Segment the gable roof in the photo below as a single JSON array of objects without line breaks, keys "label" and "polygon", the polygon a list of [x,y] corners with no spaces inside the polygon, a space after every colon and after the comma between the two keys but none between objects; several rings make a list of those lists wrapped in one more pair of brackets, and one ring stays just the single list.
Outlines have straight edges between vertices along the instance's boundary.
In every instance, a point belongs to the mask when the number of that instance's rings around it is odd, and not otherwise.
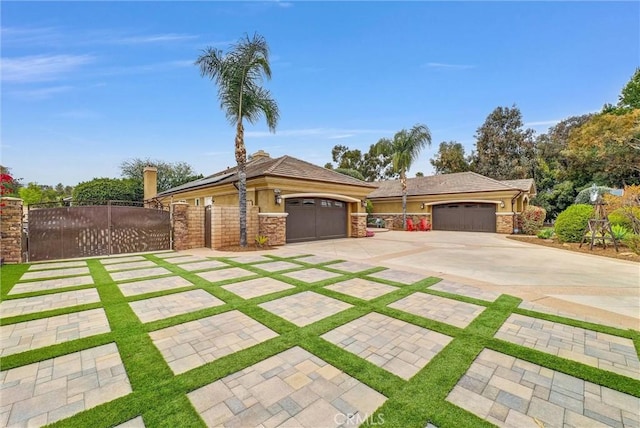
[{"label": "gable roof", "polygon": [[[519,187],[508,182],[495,180],[485,176],[472,172],[463,172],[459,173],[446,174],[423,177],[407,178],[407,195],[410,196],[478,192],[501,191],[510,191],[521,190]],[[397,197],[402,196],[402,189],[400,180],[387,181],[380,182],[378,189],[369,194],[368,198],[374,198]],[[523,182],[518,185],[523,185],[526,180],[514,180],[512,181]]]},{"label": "gable roof", "polygon": [[533,187],[535,191],[535,183],[534,179],[529,178],[529,179],[504,180],[500,181],[519,190],[526,191],[530,191]]},{"label": "gable roof", "polygon": [[[344,174],[315,165],[290,156],[286,155],[278,158],[260,157],[246,163],[246,180],[263,176],[281,177],[347,185],[375,188],[376,184],[363,181]],[[160,192],[157,196],[161,197],[185,191],[232,183],[238,181],[237,166],[219,172],[201,179],[197,180]]]}]

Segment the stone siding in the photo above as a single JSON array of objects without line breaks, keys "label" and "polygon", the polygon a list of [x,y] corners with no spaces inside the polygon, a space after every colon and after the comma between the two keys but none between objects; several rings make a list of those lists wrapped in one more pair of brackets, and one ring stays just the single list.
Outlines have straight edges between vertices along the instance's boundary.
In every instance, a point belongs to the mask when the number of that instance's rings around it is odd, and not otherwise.
[{"label": "stone siding", "polygon": [[[402,213],[398,214],[383,214],[379,215],[373,214],[370,216],[373,218],[382,218],[385,223],[385,228],[392,230],[404,230],[403,226]],[[426,214],[417,214],[407,213],[407,219],[411,219],[413,221],[414,225],[418,225],[420,221],[424,218],[430,223],[431,223],[430,215]]]},{"label": "stone siding", "polygon": [[514,220],[513,215],[496,215],[496,232],[504,234],[512,234],[514,230]]},{"label": "stone siding", "polygon": [[367,217],[366,213],[351,213],[351,233],[350,237],[355,238],[361,238],[366,237],[367,229]]},{"label": "stone siding", "polygon": [[173,249],[179,251],[189,249],[188,244],[188,237],[189,233],[188,228],[188,217],[189,205],[185,202],[178,202],[171,205],[172,215],[173,244]]},{"label": "stone siding", "polygon": [[[240,230],[239,207],[235,206],[214,206],[212,208],[212,236],[211,240],[213,249],[218,249],[226,247],[239,245],[240,241]],[[259,227],[259,223],[258,216],[259,208],[255,206],[251,207],[247,206],[247,244],[251,245],[255,244],[255,239],[258,235]]]},{"label": "stone siding", "polygon": [[287,214],[276,213],[272,214],[266,213],[261,213],[258,215],[259,221],[259,235],[268,237],[267,244],[272,246],[283,245],[286,243],[286,222]]},{"label": "stone siding", "polygon": [[18,198],[4,197],[0,199],[0,258],[3,263],[19,263],[23,262],[22,217],[23,219],[23,201]]}]

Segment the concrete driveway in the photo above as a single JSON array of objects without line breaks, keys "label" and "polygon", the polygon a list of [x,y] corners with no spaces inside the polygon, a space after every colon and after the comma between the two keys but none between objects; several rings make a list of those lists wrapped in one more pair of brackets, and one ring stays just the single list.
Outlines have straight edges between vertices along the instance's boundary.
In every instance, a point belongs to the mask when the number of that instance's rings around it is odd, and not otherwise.
[{"label": "concrete driveway", "polygon": [[511,240],[504,235],[483,233],[432,231],[428,232],[412,232],[390,231],[377,233],[373,238],[329,240],[285,245],[277,250],[278,255],[309,253],[334,257],[347,260],[364,262],[426,274],[520,297],[533,304],[546,306],[550,311],[577,314],[587,319],[636,329],[640,329],[640,264],[524,243]]}]

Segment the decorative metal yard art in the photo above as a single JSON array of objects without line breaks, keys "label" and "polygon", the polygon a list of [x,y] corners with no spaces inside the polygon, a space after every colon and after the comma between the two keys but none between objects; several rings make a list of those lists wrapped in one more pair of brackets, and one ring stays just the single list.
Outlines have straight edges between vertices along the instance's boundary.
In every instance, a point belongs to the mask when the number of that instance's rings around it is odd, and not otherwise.
[{"label": "decorative metal yard art", "polygon": [[594,218],[588,220],[588,226],[584,233],[584,234],[580,247],[584,244],[586,240],[590,238],[590,244],[589,249],[592,250],[595,242],[601,241],[605,249],[607,246],[607,240],[612,242],[617,253],[618,251],[617,241],[613,233],[608,218],[602,197],[599,193],[596,185],[593,184],[590,193],[591,204],[594,204]]}]

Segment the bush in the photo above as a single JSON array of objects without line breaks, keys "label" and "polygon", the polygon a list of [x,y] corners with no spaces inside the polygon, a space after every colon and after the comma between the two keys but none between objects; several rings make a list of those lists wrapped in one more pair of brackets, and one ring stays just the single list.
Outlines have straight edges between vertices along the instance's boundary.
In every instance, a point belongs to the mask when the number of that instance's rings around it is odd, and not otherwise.
[{"label": "bush", "polygon": [[608,214],[608,218],[611,225],[619,225],[624,227],[630,230],[633,228],[633,224],[632,217],[636,219],[640,219],[640,207],[622,207],[615,210]]},{"label": "bush", "polygon": [[640,235],[634,234],[627,234],[624,239],[623,242],[628,248],[636,254],[640,254]]},{"label": "bush", "polygon": [[612,226],[611,227],[612,234],[615,239],[619,241],[624,239],[626,235],[630,234],[629,233],[629,230],[623,226],[617,224]]},{"label": "bush", "polygon": [[[591,196],[591,186],[580,191],[577,195],[575,199],[575,204],[591,204],[590,194]],[[602,196],[606,194],[610,194],[613,189],[605,186],[596,186],[599,196],[604,197]]]},{"label": "bush", "polygon": [[546,228],[539,230],[537,233],[537,237],[541,239],[549,239],[553,237],[554,233],[554,229],[552,228]]},{"label": "bush", "polygon": [[555,224],[555,232],[560,242],[580,242],[588,225],[588,221],[593,215],[594,211],[592,205],[580,204],[569,206],[565,211],[564,211],[558,215]]},{"label": "bush", "polygon": [[542,227],[546,216],[546,212],[544,208],[529,205],[524,211],[521,218],[522,222],[522,230],[524,234],[531,235],[535,235]]},{"label": "bush", "polygon": [[90,181],[80,183],[74,188],[73,195],[74,201],[81,202],[91,202],[99,205],[105,204],[110,200],[135,201],[143,201],[143,189],[141,184],[134,180],[126,179],[96,178]]}]

